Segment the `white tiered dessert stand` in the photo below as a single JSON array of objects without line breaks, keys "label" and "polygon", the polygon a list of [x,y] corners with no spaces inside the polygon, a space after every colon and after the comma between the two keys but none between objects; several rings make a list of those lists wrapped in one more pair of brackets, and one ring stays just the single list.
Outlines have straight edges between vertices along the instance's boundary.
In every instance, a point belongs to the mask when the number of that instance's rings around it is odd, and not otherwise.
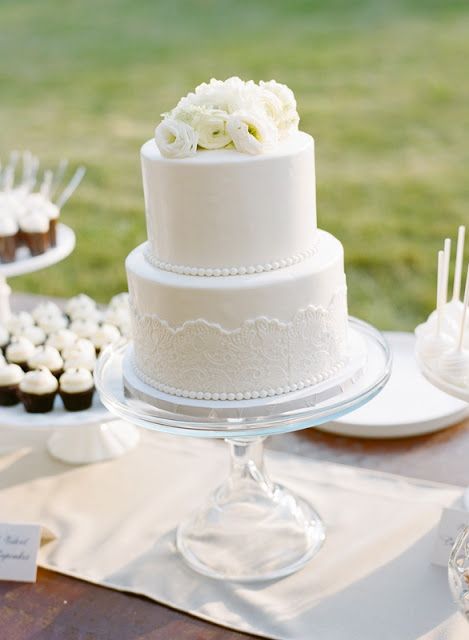
[{"label": "white tiered dessert stand", "polygon": [[[44,414],[28,414],[21,405],[10,407],[0,407],[0,426],[18,429],[53,429],[54,431],[47,443],[48,452],[57,459],[72,464],[81,464],[97,462],[118,457],[134,447],[139,439],[138,431],[134,425],[117,420],[103,406],[97,397],[89,410],[77,412],[68,412],[63,409],[56,408],[51,412]],[[57,245],[39,256],[31,256],[26,248],[20,248],[17,252],[17,258],[14,262],[0,264],[0,322],[6,322],[11,314],[10,307],[11,287],[6,283],[7,278],[34,272],[60,262],[71,254],[75,246],[75,234],[71,228],[60,223],[57,227]]]},{"label": "white tiered dessert stand", "polygon": [[231,470],[228,478],[197,511],[180,524],[177,531],[177,547],[189,565],[195,570],[212,578],[248,582],[275,579],[295,572],[317,553],[326,538],[322,519],[308,502],[271,481],[263,466],[263,441],[267,436],[311,427],[339,417],[365,404],[381,390],[390,376],[391,366],[390,350],[381,334],[369,325],[355,319],[350,319],[350,333],[355,344],[362,347],[356,351],[355,365],[330,380],[291,394],[258,400],[224,402],[192,401],[159,393],[138,380],[129,364],[131,345],[124,343],[109,346],[101,355],[95,373],[96,384],[104,405],[118,416],[144,428],[176,435],[225,439],[230,448]]}]

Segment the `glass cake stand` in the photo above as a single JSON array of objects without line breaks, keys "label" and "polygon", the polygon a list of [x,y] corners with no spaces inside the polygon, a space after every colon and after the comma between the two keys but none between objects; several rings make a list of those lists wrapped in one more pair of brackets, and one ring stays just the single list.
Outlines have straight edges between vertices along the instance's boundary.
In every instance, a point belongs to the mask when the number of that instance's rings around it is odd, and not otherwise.
[{"label": "glass cake stand", "polygon": [[354,366],[326,382],[295,393],[258,400],[225,402],[191,401],[161,394],[136,382],[127,363],[132,344],[122,343],[109,346],[100,357],[95,373],[96,385],[104,405],[119,417],[147,429],[178,435],[225,439],[229,446],[231,459],[230,472],[225,482],[215,490],[207,502],[180,524],[177,530],[177,548],[194,570],[213,578],[247,582],[275,579],[295,572],[317,553],[325,539],[325,528],[319,515],[305,499],[290,492],[270,479],[263,465],[263,441],[267,436],[312,427],[337,418],[361,406],[373,398],[387,382],[391,369],[391,353],[383,336],[371,326],[359,320],[350,318],[350,331],[355,347]]}]

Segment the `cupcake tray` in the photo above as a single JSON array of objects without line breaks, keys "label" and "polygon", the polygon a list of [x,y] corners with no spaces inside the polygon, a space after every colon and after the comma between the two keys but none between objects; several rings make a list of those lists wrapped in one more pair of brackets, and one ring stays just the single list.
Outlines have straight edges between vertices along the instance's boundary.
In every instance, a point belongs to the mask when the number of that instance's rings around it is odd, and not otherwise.
[{"label": "cupcake tray", "polygon": [[54,458],[70,464],[87,464],[112,459],[120,456],[136,446],[139,440],[139,433],[135,426],[129,423],[116,419],[102,404],[97,393],[95,395],[91,409],[77,412],[66,411],[63,407],[60,398],[56,398],[53,411],[41,414],[35,414],[27,413],[21,403],[12,407],[0,407],[0,429],[5,428],[35,431],[39,429],[53,431],[47,442],[47,449]]}]

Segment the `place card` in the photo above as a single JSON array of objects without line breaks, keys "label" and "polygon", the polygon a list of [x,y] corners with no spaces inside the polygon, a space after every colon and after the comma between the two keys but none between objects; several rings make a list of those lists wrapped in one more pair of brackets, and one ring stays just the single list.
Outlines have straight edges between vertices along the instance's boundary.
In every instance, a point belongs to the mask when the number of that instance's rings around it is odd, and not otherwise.
[{"label": "place card", "polygon": [[6,580],[26,582],[35,582],[37,571],[37,556],[41,540],[41,525],[37,524],[5,523],[0,523],[0,580]]},{"label": "place card", "polygon": [[433,553],[432,562],[437,565],[447,567],[451,550],[459,533],[464,526],[469,526],[469,512],[463,509],[453,508],[444,508],[439,524],[437,538]]}]

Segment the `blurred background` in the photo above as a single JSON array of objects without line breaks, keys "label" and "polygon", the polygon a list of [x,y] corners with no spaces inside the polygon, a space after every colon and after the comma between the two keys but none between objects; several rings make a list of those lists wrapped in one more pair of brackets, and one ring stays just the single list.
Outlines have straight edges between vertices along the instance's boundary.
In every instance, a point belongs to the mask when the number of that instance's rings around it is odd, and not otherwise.
[{"label": "blurred background", "polygon": [[46,165],[55,166],[61,157],[69,158],[72,168],[84,163],[89,172],[61,216],[78,233],[75,253],[63,263],[39,273],[11,280],[15,290],[67,296],[82,290],[102,301],[126,287],[124,260],[129,250],[146,239],[139,158],[140,145],[151,136],[162,112],[174,106],[178,99],[204,80],[240,75],[243,79],[275,79],[289,85],[296,93],[302,128],[316,139],[318,224],[336,235],[345,245],[350,311],[384,329],[412,329],[434,307],[436,252],[446,234],[455,237],[458,223],[469,222],[469,5],[466,0],[69,0],[0,0],[0,157],[5,161],[11,149],[30,149]]}]

